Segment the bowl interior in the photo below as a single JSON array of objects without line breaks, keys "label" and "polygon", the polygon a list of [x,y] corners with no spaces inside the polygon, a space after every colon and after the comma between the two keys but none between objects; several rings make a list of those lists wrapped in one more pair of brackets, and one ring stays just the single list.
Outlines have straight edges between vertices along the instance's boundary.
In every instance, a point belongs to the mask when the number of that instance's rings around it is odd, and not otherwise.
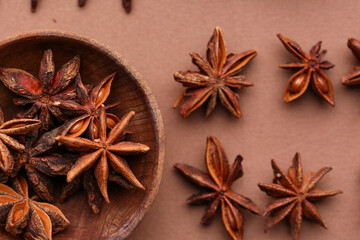
[{"label": "bowl interior", "polygon": [[[53,51],[56,70],[76,55],[80,55],[81,61],[80,72],[84,84],[95,85],[113,72],[117,72],[107,104],[119,102],[119,106],[108,111],[115,114],[120,118],[133,109],[136,113],[130,128],[131,133],[127,139],[131,141],[146,144],[152,149],[144,155],[132,156],[126,158],[135,175],[145,187],[145,191],[135,189],[127,190],[115,185],[109,184],[110,205],[103,201],[99,215],[93,214],[88,206],[86,193],[82,190],[70,197],[63,205],[55,201],[55,205],[61,209],[70,221],[71,225],[63,231],[55,235],[53,239],[100,239],[107,238],[120,239],[127,236],[141,219],[155,196],[159,184],[162,168],[161,148],[160,144],[162,132],[161,118],[157,113],[157,107],[149,93],[146,85],[141,78],[129,68],[126,62],[116,54],[90,40],[71,35],[54,33],[37,33],[20,36],[0,43],[0,67],[20,68],[38,77],[39,65],[44,51],[48,49]],[[0,105],[4,111],[6,120],[13,118],[17,112],[24,108],[15,106],[11,100],[15,95],[0,83]],[[10,236],[3,230],[0,234],[1,238]]]}]

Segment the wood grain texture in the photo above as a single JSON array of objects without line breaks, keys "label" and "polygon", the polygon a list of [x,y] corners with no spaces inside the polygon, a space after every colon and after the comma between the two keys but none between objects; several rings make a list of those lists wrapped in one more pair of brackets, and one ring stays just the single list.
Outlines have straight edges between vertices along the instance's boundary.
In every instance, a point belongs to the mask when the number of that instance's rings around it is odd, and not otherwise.
[{"label": "wood grain texture", "polygon": [[[39,65],[44,51],[50,48],[53,52],[56,68],[60,67],[75,55],[80,55],[81,59],[80,71],[84,84],[96,84],[109,74],[116,71],[118,73],[113,82],[111,94],[106,103],[121,102],[118,106],[109,111],[120,117],[132,110],[137,112],[129,128],[132,134],[127,138],[131,141],[145,144],[150,147],[150,151],[144,155],[127,157],[128,162],[134,173],[147,190],[126,190],[114,185],[109,185],[110,204],[103,203],[99,215],[94,215],[88,206],[85,192],[81,191],[71,197],[63,204],[54,203],[61,209],[71,222],[71,226],[54,236],[54,240],[67,239],[122,239],[128,236],[141,220],[149,209],[158,191],[162,174],[164,159],[164,130],[161,115],[157,104],[146,82],[120,55],[95,41],[84,37],[59,31],[44,30],[24,34],[9,38],[0,43],[0,67],[20,68],[38,77]],[[12,103],[13,94],[1,84],[0,89],[0,104],[9,117],[13,117],[21,109]],[[0,239],[15,239],[2,230],[0,234]]]}]

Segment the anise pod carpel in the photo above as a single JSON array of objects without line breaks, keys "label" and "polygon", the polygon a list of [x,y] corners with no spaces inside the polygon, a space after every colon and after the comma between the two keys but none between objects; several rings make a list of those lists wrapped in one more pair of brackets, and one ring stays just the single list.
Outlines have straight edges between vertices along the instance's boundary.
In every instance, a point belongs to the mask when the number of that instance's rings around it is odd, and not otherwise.
[{"label": "anise pod carpel", "polygon": [[113,128],[107,135],[107,127],[105,107],[102,103],[100,107],[99,122],[99,138],[94,140],[79,137],[57,136],[56,140],[68,147],[73,151],[75,150],[84,154],[75,162],[75,163],[67,174],[67,181],[70,182],[75,178],[93,167],[94,167],[93,171],[99,187],[104,198],[107,202],[110,202],[108,197],[107,186],[109,171],[111,168],[120,174],[129,182],[140,189],[144,189],[144,187],[134,175],[126,161],[121,155],[136,155],[148,152],[149,151],[149,147],[143,144],[126,141],[118,141],[125,136],[126,130],[135,114],[133,111],[124,116]]},{"label": "anise pod carpel", "polygon": [[264,217],[272,213],[273,217],[267,219],[265,227],[265,231],[270,229],[287,216],[290,225],[290,229],[293,239],[298,240],[302,221],[304,217],[326,228],[327,226],[321,217],[314,204],[314,202],[318,201],[326,197],[333,196],[343,192],[339,190],[334,190],[328,191],[315,187],[316,183],[327,173],[333,169],[329,167],[322,168],[316,172],[309,172],[304,175],[301,163],[300,154],[296,153],[291,167],[289,168],[287,173],[281,170],[273,159],[271,163],[274,173],[274,179],[272,184],[258,184],[259,188],[268,195],[278,199],[270,202],[263,211]]},{"label": "anise pod carpel", "polygon": [[80,64],[80,59],[78,55],[72,59],[55,72],[55,68],[52,51],[50,49],[45,52],[40,64],[39,79],[38,79],[29,73],[19,69],[11,68],[0,68],[0,79],[4,84],[8,88],[21,97],[13,99],[16,105],[32,105],[29,109],[22,112],[17,115],[18,118],[38,118],[42,123],[41,129],[43,132],[49,130],[53,125],[53,118],[61,119],[61,113],[58,108],[62,105],[63,101],[70,99],[74,99],[76,97],[75,88],[72,83],[79,70]]},{"label": "anise pod carpel", "polygon": [[13,171],[14,165],[14,159],[10,151],[9,147],[17,152],[21,153],[25,150],[25,146],[20,143],[11,136],[20,135],[25,135],[30,133],[40,128],[42,123],[38,120],[32,119],[16,119],[4,122],[4,118],[2,109],[0,107],[0,168],[4,173],[9,174]]},{"label": "anise pod carpel", "polygon": [[64,130],[64,125],[45,133],[39,137],[38,133],[27,136],[23,139],[25,147],[24,153],[18,154],[15,158],[17,162],[21,163],[17,172],[22,168],[24,169],[30,186],[41,199],[51,202],[54,200],[54,190],[52,177],[60,175],[66,175],[70,169],[76,156],[68,154],[63,151],[56,152],[54,149],[57,145],[55,138],[57,136]]},{"label": "anise pod carpel", "polygon": [[293,75],[289,80],[286,87],[284,98],[284,102],[290,102],[302,96],[310,84],[317,94],[321,96],[328,103],[333,106],[335,106],[333,88],[331,81],[322,71],[335,67],[332,63],[323,59],[327,52],[326,50],[321,50],[321,41],[312,47],[309,54],[306,54],[296,42],[279,33],[278,36],[280,40],[288,51],[298,58],[301,62],[298,62],[280,65],[281,68],[290,69],[301,69]]},{"label": "anise pod carpel", "polygon": [[[75,82],[76,86],[76,90],[80,103],[71,100],[63,102],[65,103],[59,107],[68,115],[79,116],[71,120],[66,123],[66,127],[62,135],[70,137],[75,137],[80,136],[86,132],[88,137],[92,139],[97,139],[99,136],[99,108],[107,99],[110,93],[112,81],[113,81],[116,74],[116,72],[108,76],[95,87],[91,90],[90,95],[84,86],[81,79],[80,74],[77,75]],[[116,125],[120,121],[114,114],[107,113],[106,115],[107,125],[110,129]],[[111,107],[116,106],[116,104],[109,106]]]},{"label": "anise pod carpel", "polygon": [[66,228],[70,223],[69,221],[59,209],[53,205],[46,203],[38,202],[28,196],[28,186],[26,180],[22,177],[18,177],[13,180],[12,184],[13,188],[11,188],[3,184],[0,184],[0,206],[2,218],[0,219],[0,223],[6,226],[5,227],[6,231],[14,235],[23,234],[24,239],[33,240],[41,239],[46,240],[52,240],[52,235]]},{"label": "anise pod carpel", "polygon": [[[360,84],[360,66],[354,66],[351,72],[347,74],[342,77],[342,84],[349,86],[358,85]],[[360,60],[360,41],[354,38],[349,38],[351,39],[348,39],[347,45],[352,52],[355,57],[359,60]]]},{"label": "anise pod carpel", "polygon": [[222,219],[225,227],[227,231],[234,240],[241,240],[243,233],[243,217],[240,211],[240,208],[244,208],[255,214],[259,214],[260,210],[253,201],[248,198],[236,193],[231,190],[231,184],[243,175],[243,169],[241,163],[243,159],[240,155],[237,156],[231,168],[227,159],[227,157],[220,143],[215,137],[209,136],[207,139],[207,144],[205,161],[207,167],[208,173],[188,165],[179,163],[178,163],[173,166],[188,179],[201,187],[205,188],[207,191],[192,195],[187,201],[188,204],[194,204],[209,203],[201,222],[206,225],[211,223],[219,206],[221,205]]},{"label": "anise pod carpel", "polygon": [[192,112],[207,102],[206,118],[209,116],[215,107],[218,99],[224,107],[238,119],[242,116],[238,102],[239,96],[236,91],[244,87],[252,86],[253,84],[245,79],[245,75],[238,75],[252,58],[253,59],[257,54],[257,50],[251,50],[238,54],[227,54],[225,43],[220,27],[216,27],[207,47],[207,59],[205,59],[198,53],[190,53],[193,63],[199,68],[200,72],[188,71],[184,72],[180,71],[174,74],[174,79],[185,87],[184,91],[176,101],[173,106],[175,109],[182,100],[183,100],[180,110],[181,115],[184,119]]}]

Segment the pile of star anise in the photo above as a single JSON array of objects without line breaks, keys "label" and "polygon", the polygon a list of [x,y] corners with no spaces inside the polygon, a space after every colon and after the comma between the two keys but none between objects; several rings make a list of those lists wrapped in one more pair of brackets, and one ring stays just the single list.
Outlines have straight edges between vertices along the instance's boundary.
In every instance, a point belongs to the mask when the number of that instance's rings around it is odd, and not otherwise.
[{"label": "pile of star anise", "polygon": [[[117,78],[115,73],[108,76],[93,87],[84,87],[79,73],[80,63],[80,57],[76,56],[55,72],[52,50],[46,50],[42,59],[38,78],[23,70],[10,68],[0,68],[0,79],[4,85],[19,96],[13,100],[14,104],[23,106],[24,110],[16,115],[16,119],[4,122],[4,113],[0,108],[0,208],[1,216],[0,221],[8,232],[15,234],[22,234],[27,239],[51,239],[52,234],[64,229],[69,223],[63,213],[56,207],[48,203],[34,202],[38,200],[48,202],[63,201],[78,190],[82,185],[88,195],[88,202],[93,212],[98,213],[103,198],[109,203],[107,185],[108,181],[114,182],[125,188],[139,187],[145,189],[132,172],[123,155],[130,155],[146,153],[150,148],[143,144],[126,141],[127,130],[135,113],[131,111],[120,119],[116,115],[105,112],[108,108],[116,106],[116,103],[105,107],[104,104],[110,93],[112,81]],[[61,179],[63,188],[60,195],[54,195],[54,184],[61,184]],[[34,196],[29,198],[28,185],[30,186],[30,194]]]}]

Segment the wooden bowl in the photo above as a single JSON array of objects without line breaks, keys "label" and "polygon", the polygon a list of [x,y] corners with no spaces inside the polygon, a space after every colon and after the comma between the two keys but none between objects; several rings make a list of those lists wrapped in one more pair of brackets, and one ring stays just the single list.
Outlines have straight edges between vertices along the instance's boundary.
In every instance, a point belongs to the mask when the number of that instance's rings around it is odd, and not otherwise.
[{"label": "wooden bowl", "polygon": [[[18,35],[0,42],[0,67],[20,68],[38,77],[40,61],[45,50],[53,49],[56,70],[76,55],[80,55],[81,59],[80,71],[84,84],[96,84],[106,76],[116,71],[118,73],[112,85],[111,93],[107,103],[113,103],[119,101],[120,105],[110,111],[120,117],[131,110],[136,112],[130,128],[132,134],[127,138],[131,141],[138,142],[148,145],[151,149],[147,154],[127,158],[130,166],[136,176],[147,190],[127,190],[114,185],[109,186],[110,205],[103,201],[100,212],[97,216],[91,212],[85,192],[81,191],[72,196],[63,204],[55,203],[64,213],[72,224],[63,231],[55,235],[53,239],[79,239],[83,240],[92,239],[123,239],[131,233],[147,212],[155,198],[159,188],[162,173],[164,158],[164,130],[161,115],[157,104],[146,82],[127,62],[124,58],[117,53],[91,39],[77,35],[59,31],[45,30]],[[12,103],[13,93],[0,82],[0,106],[4,109],[6,119],[14,117],[21,107],[17,107]],[[0,239],[18,239],[11,236],[3,228],[0,234]]]}]

